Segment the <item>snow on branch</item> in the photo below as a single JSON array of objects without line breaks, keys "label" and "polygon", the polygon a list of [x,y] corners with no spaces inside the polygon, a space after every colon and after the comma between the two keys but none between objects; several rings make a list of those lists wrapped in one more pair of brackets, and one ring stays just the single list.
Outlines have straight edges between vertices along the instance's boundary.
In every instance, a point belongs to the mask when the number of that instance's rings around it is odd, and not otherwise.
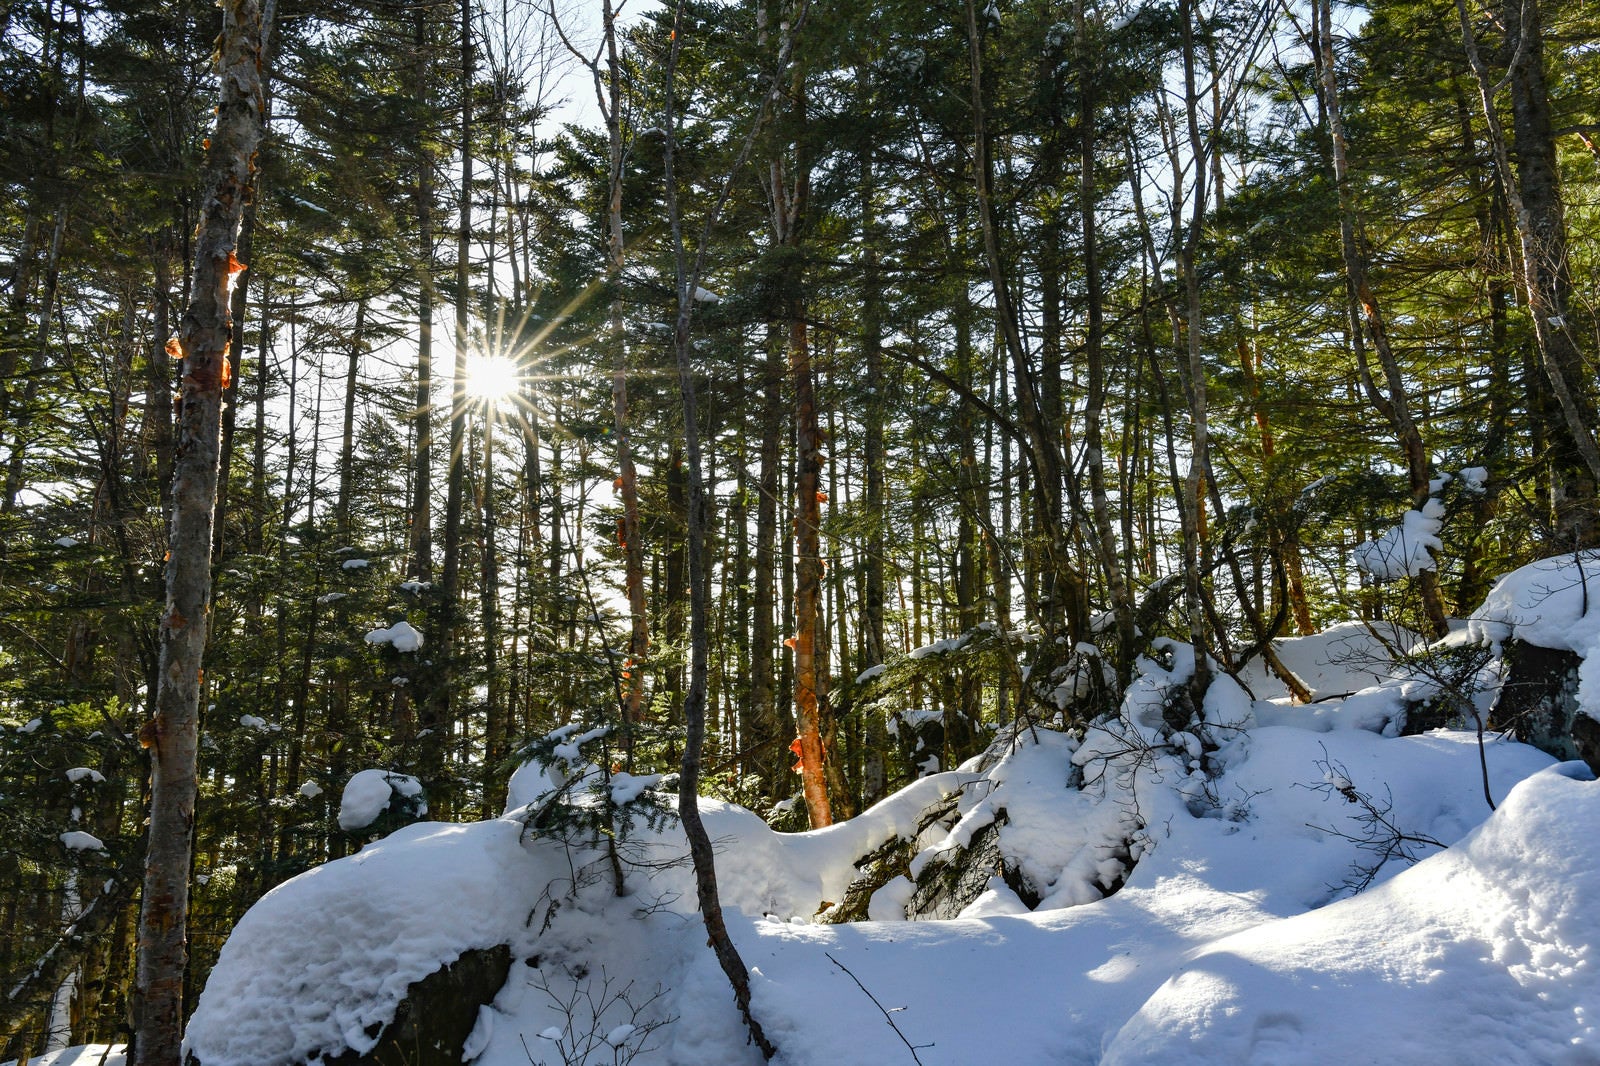
[{"label": "snow on branch", "polygon": [[1357,546],[1354,553],[1357,565],[1379,583],[1391,582],[1405,576],[1415,576],[1423,571],[1436,569],[1437,564],[1433,554],[1444,547],[1439,536],[1446,508],[1438,498],[1430,498],[1420,511],[1411,509],[1404,515],[1401,525],[1392,527],[1379,537]]}]

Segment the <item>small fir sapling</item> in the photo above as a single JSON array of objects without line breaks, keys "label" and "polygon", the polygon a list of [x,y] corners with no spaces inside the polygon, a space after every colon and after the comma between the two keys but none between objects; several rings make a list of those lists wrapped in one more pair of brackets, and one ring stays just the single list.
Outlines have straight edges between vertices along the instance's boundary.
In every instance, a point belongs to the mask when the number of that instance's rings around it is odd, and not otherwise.
[{"label": "small fir sapling", "polygon": [[515,753],[519,765],[508,786],[508,813],[522,820],[526,832],[554,837],[573,847],[603,848],[617,895],[626,895],[624,865],[642,865],[638,856],[626,859],[620,846],[640,823],[655,833],[678,815],[666,798],[676,783],[676,775],[634,775],[623,771],[620,764],[612,761],[609,726],[598,726],[581,732],[581,725],[575,722],[530,741]]}]

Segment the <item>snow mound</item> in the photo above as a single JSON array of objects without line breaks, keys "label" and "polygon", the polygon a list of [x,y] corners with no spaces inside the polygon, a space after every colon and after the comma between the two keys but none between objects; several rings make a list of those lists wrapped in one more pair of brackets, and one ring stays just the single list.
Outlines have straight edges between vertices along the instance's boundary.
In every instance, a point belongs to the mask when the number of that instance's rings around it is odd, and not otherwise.
[{"label": "snow mound", "polygon": [[375,1045],[379,1028],[390,1021],[407,987],[469,951],[514,942],[528,917],[527,885],[546,885],[562,871],[522,846],[520,822],[496,820],[469,825],[423,824],[405,827],[354,855],[314,869],[269,892],[242,919],[226,943],[187,1029],[184,1048],[207,1066],[262,1066],[267,1063],[303,1063],[319,1051],[346,1048],[365,1053]]},{"label": "snow mound", "polygon": [[[1395,679],[1399,674],[1394,662],[1395,652],[1410,653],[1425,643],[1420,635],[1393,622],[1342,622],[1320,633],[1304,637],[1280,638],[1272,643],[1279,658],[1308,688],[1314,700],[1342,696]],[[1259,656],[1250,660],[1240,677],[1258,699],[1288,699],[1287,685],[1272,675]]]},{"label": "snow mound", "polygon": [[1499,579],[1467,623],[1470,636],[1484,643],[1497,645],[1514,638],[1542,647],[1571,651],[1587,658],[1600,640],[1600,611],[1594,608],[1600,597],[1600,550],[1591,550],[1568,556],[1547,558],[1522,567]]},{"label": "snow mound", "polygon": [[[938,1048],[925,1061],[1042,1066],[1111,1063],[1507,1062],[1513,1066],[1600,1062],[1600,988],[1589,955],[1600,942],[1600,786],[1527,745],[1451,730],[1398,738],[1381,734],[1419,678],[1396,674],[1307,710],[1256,701],[1220,674],[1197,709],[1178,698],[1194,671],[1192,649],[1159,641],[1120,708],[1078,736],[1022,727],[958,770],[920,779],[857,817],[817,831],[783,835],[735,805],[701,799],[730,932],[750,969],[753,1009],[788,1066],[832,1066],[902,1061],[905,1043]],[[278,887],[245,916],[224,949],[189,1028],[187,1048],[206,1066],[299,1066],[323,1052],[368,1051],[410,985],[471,950],[510,945],[511,973],[466,1044],[475,1066],[519,1066],[588,1040],[641,1066],[759,1066],[698,918],[680,825],[652,818],[616,838],[616,865],[598,845],[537,818],[557,793],[636,800],[654,782],[616,773],[606,794],[581,748],[599,737],[571,724],[543,738],[552,758],[517,771],[506,817],[469,826],[416,825]],[[868,921],[836,926],[818,922],[862,874],[856,863],[898,838],[913,873],[955,859],[982,863],[956,919],[905,921],[915,887],[900,875],[872,894]],[[366,808],[393,797],[392,774],[358,774]],[[862,988],[893,1012],[897,1033]]]},{"label": "snow mound", "polygon": [[1104,1063],[1290,1064],[1369,1061],[1378,1040],[1384,1062],[1461,1061],[1444,1050],[1452,1046],[1473,1061],[1536,1064],[1600,1062],[1600,986],[1592,974],[1600,929],[1600,859],[1592,845],[1600,828],[1600,783],[1568,777],[1589,772],[1573,763],[1536,774],[1515,788],[1495,814],[1462,844],[1425,861],[1366,894],[1302,915],[1263,924],[1210,944],[1179,969],[1125,1024],[1107,1049]]}]

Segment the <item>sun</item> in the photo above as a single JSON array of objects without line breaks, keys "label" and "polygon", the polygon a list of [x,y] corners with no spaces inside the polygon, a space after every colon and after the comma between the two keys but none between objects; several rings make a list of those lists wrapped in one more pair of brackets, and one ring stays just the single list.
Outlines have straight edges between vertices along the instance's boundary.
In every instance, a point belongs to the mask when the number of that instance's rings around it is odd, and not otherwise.
[{"label": "sun", "polygon": [[472,399],[490,406],[496,406],[515,397],[520,389],[521,377],[515,361],[503,355],[485,354],[480,353],[468,356],[466,364],[466,391]]}]

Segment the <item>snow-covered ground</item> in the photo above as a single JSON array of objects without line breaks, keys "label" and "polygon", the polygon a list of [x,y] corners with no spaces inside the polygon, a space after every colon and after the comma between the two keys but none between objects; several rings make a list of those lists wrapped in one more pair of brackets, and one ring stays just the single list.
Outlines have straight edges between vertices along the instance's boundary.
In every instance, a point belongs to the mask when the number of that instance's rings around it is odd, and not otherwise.
[{"label": "snow-covered ground", "polygon": [[[1502,738],[1487,740],[1485,781],[1476,736],[1454,730],[1395,737],[1395,717],[1340,711],[1347,702],[1395,706],[1406,675],[1322,662],[1316,689],[1380,688],[1300,709],[1252,700],[1226,678],[1216,682],[1201,717],[1176,732],[1158,714],[1164,690],[1183,682],[1185,646],[1169,644],[1164,662],[1147,661],[1119,716],[1080,738],[1029,729],[958,770],[930,776],[853,820],[816,832],[780,835],[740,807],[704,802],[730,931],[751,972],[753,1009],[787,1066],[855,1064],[1293,1063],[1600,1063],[1600,987],[1590,958],[1600,934],[1600,787],[1585,768]],[[626,896],[616,896],[600,854],[566,846],[522,824],[563,777],[522,773],[507,817],[470,825],[417,824],[274,890],[243,919],[227,945],[190,1026],[186,1045],[204,1066],[272,1066],[371,1044],[408,986],[470,949],[510,944],[512,973],[468,1042],[468,1057],[483,1066],[568,1062],[756,1066],[762,1058],[749,1043],[692,904],[694,893],[676,823],[631,836]],[[895,836],[916,837],[919,814],[956,795],[952,817],[921,832],[912,873],[995,830],[1007,871],[952,921],[903,920],[912,885],[902,876],[876,891],[868,921],[833,926],[815,921],[858,874],[852,863]],[[1312,666],[1350,631],[1290,649]]]}]

